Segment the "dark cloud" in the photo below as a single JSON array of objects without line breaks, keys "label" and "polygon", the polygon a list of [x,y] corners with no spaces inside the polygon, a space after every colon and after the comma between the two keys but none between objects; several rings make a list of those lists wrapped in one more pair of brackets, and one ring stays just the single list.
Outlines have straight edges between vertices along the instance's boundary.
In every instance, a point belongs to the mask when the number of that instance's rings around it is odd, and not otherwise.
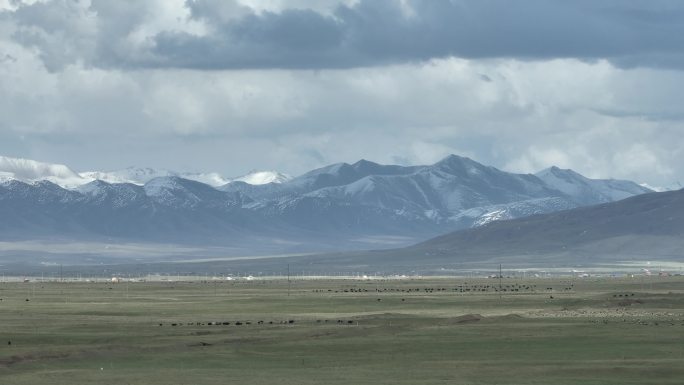
[{"label": "dark cloud", "polygon": [[654,2],[616,1],[575,1],[531,0],[514,2],[498,0],[458,1],[438,0],[401,2],[388,0],[363,0],[353,6],[340,6],[329,16],[306,10],[286,10],[279,13],[250,13],[236,20],[228,20],[206,17],[208,7],[217,4],[196,0],[189,3],[195,17],[202,18],[212,26],[212,34],[197,36],[186,33],[163,33],[156,37],[156,61],[153,65],[175,67],[228,69],[241,68],[342,68],[428,60],[441,57],[546,59],[551,58],[608,59],[621,66],[682,66],[684,58],[684,3],[669,1]]},{"label": "dark cloud", "polygon": [[[302,8],[287,8],[276,11],[257,11],[233,1],[191,0],[186,2],[189,20],[205,24],[208,32],[199,34],[173,28],[155,32],[143,46],[131,46],[130,35],[144,27],[152,8],[144,2],[94,0],[88,9],[83,9],[83,2],[62,0],[19,7],[12,15],[25,28],[14,34],[17,41],[40,48],[47,65],[57,68],[69,62],[83,61],[99,67],[119,68],[132,67],[210,69],[238,69],[261,68],[302,69],[349,68],[422,61],[443,57],[536,59],[575,58],[583,60],[607,59],[621,67],[656,67],[683,68],[684,58],[684,2],[671,0],[656,1],[588,0],[522,0],[513,2],[506,0],[361,0],[352,5],[340,5],[328,13]],[[97,19],[90,34],[86,30],[89,18]]]},{"label": "dark cloud", "polygon": [[[259,15],[250,14],[232,23],[214,25],[215,33],[201,37],[179,32],[165,32],[156,36],[154,52],[158,60],[154,65],[175,67],[220,69],[231,68],[302,68],[304,62],[317,63],[326,66],[343,59],[339,47],[343,43],[344,33],[343,28],[333,19],[310,10],[286,10],[280,13],[265,12]],[[352,64],[345,60],[344,67]]]}]

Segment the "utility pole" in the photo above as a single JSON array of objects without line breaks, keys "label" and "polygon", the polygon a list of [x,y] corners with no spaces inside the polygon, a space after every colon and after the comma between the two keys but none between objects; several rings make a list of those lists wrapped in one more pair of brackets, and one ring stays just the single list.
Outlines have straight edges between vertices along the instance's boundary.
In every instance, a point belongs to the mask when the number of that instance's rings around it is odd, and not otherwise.
[{"label": "utility pole", "polygon": [[502,266],[500,263],[499,270],[499,289],[500,299],[502,299]]}]

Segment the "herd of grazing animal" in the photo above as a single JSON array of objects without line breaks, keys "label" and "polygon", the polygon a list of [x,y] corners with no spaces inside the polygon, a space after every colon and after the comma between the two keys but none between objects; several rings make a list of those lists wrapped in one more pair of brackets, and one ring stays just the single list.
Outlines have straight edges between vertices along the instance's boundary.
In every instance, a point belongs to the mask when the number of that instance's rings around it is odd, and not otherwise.
[{"label": "herd of grazing animal", "polygon": [[[158,324],[160,327],[165,326],[177,327],[184,326],[228,326],[235,325],[233,326],[252,325],[252,321],[210,321],[206,322],[177,322],[165,323],[161,322]],[[292,325],[296,323],[294,319],[288,319],[290,320],[268,321],[260,320],[255,322],[256,325]],[[317,319],[315,322],[319,324],[324,323],[332,323],[350,325],[359,324],[357,320],[347,320],[339,319],[335,320],[323,319]]]},{"label": "herd of grazing animal", "polygon": [[387,287],[371,289],[354,287],[341,289],[315,289],[311,291],[315,293],[330,294],[353,293],[367,293],[371,292],[380,293],[419,293],[428,294],[444,292],[473,293],[496,293],[500,292],[515,293],[535,293],[541,291],[558,291],[567,292],[573,290],[574,284],[570,283],[561,287],[547,287],[540,289],[534,284],[522,284],[518,283],[501,285],[495,284],[472,284],[464,283],[449,288],[443,287],[413,287],[395,288]]},{"label": "herd of grazing animal", "polygon": [[[469,284],[465,283],[450,288],[440,287],[380,288],[371,289],[354,287],[338,289],[313,289],[312,293],[329,294],[352,293],[404,293],[427,294],[452,292],[465,293],[499,292],[499,291],[512,293],[521,292],[534,293],[538,291],[537,285],[521,284],[508,284],[500,286],[493,284]],[[173,327],[182,326],[233,326],[251,325],[252,321],[208,321],[206,322],[189,322],[183,323],[179,322],[167,323],[159,323],[159,326],[169,325]],[[358,325],[358,320],[345,320],[339,319],[335,320],[319,319],[314,322],[318,324],[333,323],[341,325]],[[291,320],[268,321],[261,320],[254,322],[258,325],[290,325],[295,324],[295,320]],[[561,290],[566,291],[572,290],[573,284],[557,289],[549,287],[542,290],[547,291]],[[383,298],[376,298],[376,302],[381,302]],[[402,303],[407,299],[401,298]]]}]

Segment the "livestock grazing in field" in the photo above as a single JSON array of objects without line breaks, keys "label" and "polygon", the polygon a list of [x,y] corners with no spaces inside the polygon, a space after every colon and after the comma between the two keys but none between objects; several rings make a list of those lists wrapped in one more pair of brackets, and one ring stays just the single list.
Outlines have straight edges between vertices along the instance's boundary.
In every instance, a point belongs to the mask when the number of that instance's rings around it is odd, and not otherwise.
[{"label": "livestock grazing in field", "polygon": [[[166,283],[154,282],[116,286],[113,292],[106,289],[111,283],[45,283],[45,290],[19,283],[0,283],[0,293],[9,299],[0,303],[0,324],[5,329],[6,353],[0,360],[5,383],[40,383],[47,366],[56,383],[75,384],[100,382],[135,383],[202,383],[237,378],[266,382],[308,383],[330,375],[354,384],[401,383],[439,383],[463,374],[465,381],[495,384],[512,372],[520,384],[540,382],[552,384],[577,383],[680,383],[684,368],[677,365],[684,328],[684,277],[630,279],[625,277],[584,280],[575,287],[556,277],[515,281],[480,279],[422,277],[404,280],[294,279],[288,296],[285,279],[268,279],[258,289],[255,283],[176,282],[173,292]],[[50,323],[30,322],[38,314]],[[97,353],[84,360],[84,351]],[[64,345],[65,337],[76,342]],[[639,370],[645,361],[649,370]]]},{"label": "livestock grazing in field", "polygon": [[[472,284],[466,283],[457,285],[453,287],[411,287],[409,288],[377,287],[371,290],[363,288],[340,288],[336,290],[330,289],[315,289],[311,291],[314,293],[330,293],[349,294],[353,293],[360,294],[366,293],[373,290],[377,293],[412,293],[439,294],[450,292],[465,293],[473,294],[480,293],[492,293],[505,292],[507,293],[536,292],[536,285],[522,284],[518,283],[508,284],[502,286],[494,285]],[[557,290],[567,291],[572,290],[572,285],[558,289],[551,287],[547,287],[546,290],[554,291]]]}]

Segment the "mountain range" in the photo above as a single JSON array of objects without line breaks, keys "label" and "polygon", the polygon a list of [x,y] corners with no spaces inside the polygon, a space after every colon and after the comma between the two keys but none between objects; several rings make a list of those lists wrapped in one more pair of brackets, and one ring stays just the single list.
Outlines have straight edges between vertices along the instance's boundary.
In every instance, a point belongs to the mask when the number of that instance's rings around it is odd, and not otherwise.
[{"label": "mountain range", "polygon": [[[680,273],[684,262],[684,189],[679,191],[657,192],[643,194],[618,201],[501,221],[493,221],[481,226],[452,232],[403,248],[355,251],[294,256],[287,258],[287,264],[297,271],[305,271],[315,274],[325,274],[331,272],[345,272],[355,274],[446,274],[470,272],[496,272],[501,264],[507,273],[513,270],[521,271],[580,272],[644,272],[663,270],[672,273]],[[246,271],[282,273],[284,261],[280,258],[229,260],[216,259],[193,265],[208,271]],[[157,270],[170,270],[176,268],[173,264],[160,263],[153,266]]]},{"label": "mountain range", "polygon": [[[312,257],[302,256],[289,263],[323,271],[338,271],[352,266],[359,271],[420,271],[424,273],[437,273],[452,269],[482,269],[495,270],[501,263],[508,268],[562,269],[565,273],[570,268],[597,268],[621,270],[629,269],[664,268],[669,271],[680,271],[684,258],[684,190],[648,193],[618,201],[503,221],[495,221],[479,227],[452,232],[405,248],[385,250],[351,252]],[[263,268],[267,261],[259,261],[261,265],[242,266],[242,268]]]},{"label": "mountain range", "polygon": [[418,166],[383,165],[364,160],[352,164],[340,163],[313,170],[293,179],[276,172],[254,173],[241,178],[227,179],[217,174],[184,173],[133,168],[115,172],[75,172],[65,166],[1,157],[0,163],[0,240],[16,241],[42,239],[114,242],[141,242],[233,247],[236,253],[276,253],[394,247],[412,244],[449,231],[478,227],[497,221],[615,201],[652,191],[631,181],[589,179],[573,171],[552,167],[535,174],[514,174],[483,165],[468,158],[451,155],[432,165]]},{"label": "mountain range", "polygon": [[234,178],[227,178],[215,172],[202,173],[198,172],[179,172],[162,169],[157,169],[146,167],[130,167],[121,170],[107,171],[95,171],[77,172],[65,165],[45,163],[33,160],[0,156],[0,181],[15,180],[26,182],[49,181],[67,189],[72,189],[90,182],[98,180],[110,183],[126,183],[142,185],[157,177],[177,177],[200,182],[216,187],[237,181],[245,182],[254,185],[273,183],[282,183],[292,178],[288,175],[274,171],[258,171],[254,170],[244,175]]}]

